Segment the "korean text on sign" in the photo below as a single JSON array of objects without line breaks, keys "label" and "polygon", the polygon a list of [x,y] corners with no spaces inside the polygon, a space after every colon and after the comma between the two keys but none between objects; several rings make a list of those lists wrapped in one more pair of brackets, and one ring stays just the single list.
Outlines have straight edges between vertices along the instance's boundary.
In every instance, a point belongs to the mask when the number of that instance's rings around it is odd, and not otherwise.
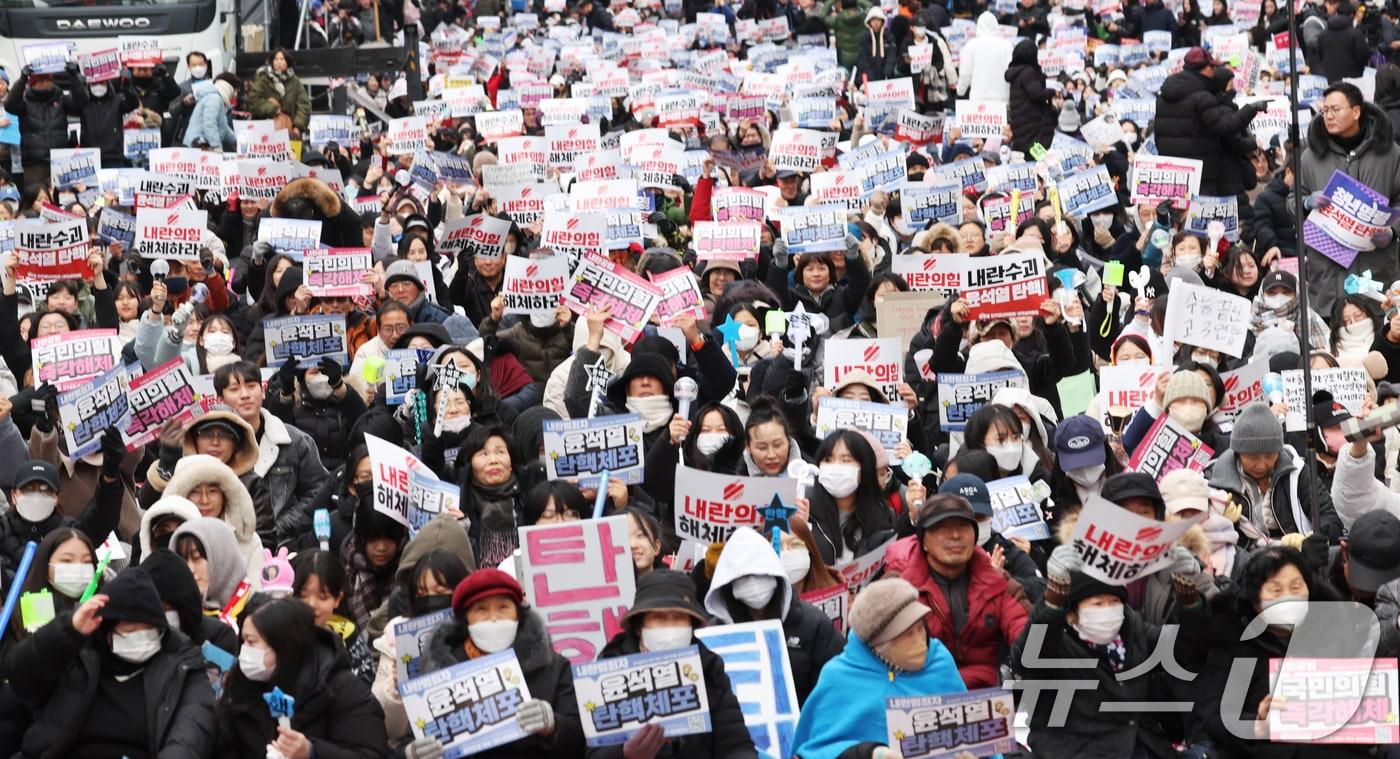
[{"label": "korean text on sign", "polygon": [[574,666],[574,686],[588,746],[616,745],[623,743],[646,723],[655,723],[663,727],[667,738],[709,732],[711,725],[705,682],[697,646],[680,649],[636,654]]}]

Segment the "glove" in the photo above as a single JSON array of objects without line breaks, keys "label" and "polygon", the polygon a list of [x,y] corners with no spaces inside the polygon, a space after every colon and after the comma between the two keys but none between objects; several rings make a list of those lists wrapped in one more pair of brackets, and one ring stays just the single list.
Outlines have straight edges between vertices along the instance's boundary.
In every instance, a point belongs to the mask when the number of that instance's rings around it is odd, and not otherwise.
[{"label": "glove", "polygon": [[533,699],[522,704],[517,713],[517,722],[520,728],[528,733],[541,734],[547,734],[553,731],[555,724],[553,709],[549,702],[538,699]]},{"label": "glove", "polygon": [[57,388],[46,382],[36,390],[31,402],[31,407],[35,415],[34,426],[42,433],[47,434],[53,430],[51,414],[59,394]]},{"label": "glove", "polygon": [[1331,205],[1331,198],[1322,191],[1316,191],[1306,199],[1305,204],[1309,210],[1319,210],[1324,209]]},{"label": "glove", "polygon": [[120,432],[116,427],[112,426],[107,429],[102,438],[101,447],[103,458],[102,471],[103,477],[114,478],[119,477],[121,465],[127,451]]},{"label": "glove", "polygon": [[292,395],[298,370],[299,361],[295,358],[287,360],[278,370],[277,379],[279,386],[280,392],[284,395],[288,396]]},{"label": "glove", "polygon": [[1278,541],[1281,545],[1301,551],[1304,537],[1301,533],[1294,532],[1282,536]]},{"label": "glove", "polygon": [[404,756],[408,759],[443,759],[444,753],[442,744],[434,738],[424,737],[415,740],[404,748]]},{"label": "glove", "polygon": [[1167,552],[1171,562],[1169,567],[1171,574],[1189,577],[1199,574],[1201,567],[1195,556],[1186,547],[1179,545],[1175,545]]},{"label": "glove", "polygon": [[251,258],[252,264],[256,267],[262,267],[268,258],[275,254],[274,248],[268,243],[264,241],[256,241],[251,246],[252,251]]},{"label": "glove", "polygon": [[33,69],[30,65],[26,65],[22,67],[20,74],[20,80],[26,80],[31,77],[33,73]]},{"label": "glove", "polygon": [[1318,533],[1313,533],[1303,539],[1300,549],[1308,566],[1316,572],[1321,572],[1326,570],[1329,560],[1329,544],[1325,535]]},{"label": "glove", "polygon": [[808,386],[807,379],[803,372],[795,369],[789,372],[785,382],[783,394],[783,398],[804,398],[808,391]]},{"label": "glove", "polygon": [[1388,246],[1394,238],[1394,233],[1392,229],[1388,227],[1382,227],[1377,233],[1370,238],[1371,241],[1376,248],[1382,248]]},{"label": "glove", "polygon": [[175,337],[175,342],[179,342],[183,340],[185,328],[193,312],[194,305],[192,301],[187,301],[175,310],[172,316],[172,333]]},{"label": "glove", "polygon": [[1055,548],[1047,561],[1047,574],[1053,582],[1066,584],[1070,583],[1070,574],[1075,571],[1079,571],[1083,566],[1083,559],[1072,544],[1064,544]]},{"label": "glove", "polygon": [[323,357],[317,365],[321,373],[326,377],[330,387],[334,390],[341,386],[343,381],[344,369],[338,361],[328,357]]}]

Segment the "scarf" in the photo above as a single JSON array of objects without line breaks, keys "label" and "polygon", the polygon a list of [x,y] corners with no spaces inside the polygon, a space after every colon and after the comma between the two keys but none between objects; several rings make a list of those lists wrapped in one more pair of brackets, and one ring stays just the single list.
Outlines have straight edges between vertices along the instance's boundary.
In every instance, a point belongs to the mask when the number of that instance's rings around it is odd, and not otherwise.
[{"label": "scarf", "polygon": [[1229,576],[1233,570],[1239,535],[1228,518],[1220,514],[1213,513],[1200,525],[1211,546],[1211,563],[1214,575]]},{"label": "scarf", "polygon": [[480,555],[479,566],[495,566],[513,554],[518,547],[518,523],[515,504],[520,488],[516,477],[513,472],[502,485],[488,486],[473,482],[472,487],[475,493],[478,506]]},{"label": "scarf", "polygon": [[286,91],[286,84],[289,80],[292,73],[290,68],[282,72],[278,72],[269,66],[267,72],[269,78],[277,92],[279,97],[284,96]]},{"label": "scarf", "polygon": [[871,44],[872,58],[882,61],[885,57],[885,50],[883,40],[883,28],[877,33],[867,25],[868,33],[871,39]]},{"label": "scarf", "polygon": [[1116,673],[1122,671],[1126,664],[1126,649],[1120,634],[1106,645],[1099,645],[1087,640],[1080,636],[1080,641],[1088,648],[1107,662],[1111,670]]}]

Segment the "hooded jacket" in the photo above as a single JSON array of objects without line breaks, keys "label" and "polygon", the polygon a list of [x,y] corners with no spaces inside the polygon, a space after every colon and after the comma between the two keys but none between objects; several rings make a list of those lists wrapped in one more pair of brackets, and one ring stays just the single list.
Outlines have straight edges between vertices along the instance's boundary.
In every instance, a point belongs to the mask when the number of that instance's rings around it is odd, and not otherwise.
[{"label": "hooded jacket", "polygon": [[[864,21],[865,30],[860,39],[858,57],[855,72],[856,82],[871,81],[880,81],[894,76],[899,56],[898,46],[889,28],[889,23],[880,7],[871,7],[866,13]],[[883,21],[880,31],[876,32],[870,25],[873,20]]]},{"label": "hooded jacket", "polygon": [[1335,83],[1347,78],[1361,77],[1371,56],[1371,48],[1361,30],[1357,28],[1350,14],[1336,14],[1327,18],[1325,31],[1321,34],[1320,51],[1322,61],[1321,74],[1327,77],[1329,83]]},{"label": "hooded jacket", "polygon": [[772,549],[772,544],[750,528],[742,527],[732,533],[719,557],[704,602],[705,609],[713,616],[715,625],[757,621],[748,608],[733,596],[731,584],[740,577],[752,575],[770,576],[776,579],[776,590],[766,609],[776,613],[783,626],[795,690],[800,704],[806,701],[826,663],[841,653],[841,637],[824,613],[804,602],[794,593],[777,554]]},{"label": "hooded jacket", "polygon": [[214,457],[205,455],[191,455],[181,459],[166,489],[166,496],[187,498],[196,486],[208,483],[215,484],[223,494],[223,510],[218,518],[232,528],[250,577],[260,577],[263,563],[263,545],[256,532],[256,517],[251,496],[232,470]]},{"label": "hooded jacket", "polygon": [[255,591],[260,585],[260,575],[250,574],[231,527],[223,521],[207,517],[200,517],[189,521],[180,526],[172,536],[171,545],[176,546],[181,537],[189,534],[199,540],[208,564],[207,584],[204,594],[204,606],[206,610],[218,611],[223,609],[233,597],[240,583],[247,580]]},{"label": "hooded jacket", "polygon": [[1058,115],[1052,103],[1054,93],[1047,87],[1045,74],[1038,61],[1038,53],[1035,43],[1030,40],[1022,40],[1014,49],[1009,66],[1003,76],[1009,85],[1010,99],[1008,122],[1012,131],[1012,149],[1028,154],[1032,145],[1037,144],[1048,148],[1054,136]]},{"label": "hooded jacket", "polygon": [[410,612],[409,602],[414,590],[412,586],[414,574],[419,561],[435,550],[446,550],[460,557],[469,571],[477,569],[477,563],[466,528],[455,518],[448,514],[440,514],[428,522],[403,549],[394,579],[394,585],[387,599],[371,615],[365,629],[371,640],[382,635],[389,620],[396,616],[407,616]]},{"label": "hooded jacket", "polygon": [[[1312,503],[1316,504],[1317,524],[1313,526],[1307,505],[1310,501],[1300,491],[1303,485],[1302,459],[1286,444],[1280,453],[1270,478],[1271,482],[1267,497],[1282,534],[1316,532],[1322,533],[1332,542],[1339,540],[1342,534],[1342,521],[1337,514],[1328,487],[1320,477],[1315,478]],[[1210,463],[1205,471],[1210,487],[1228,491],[1234,500],[1244,508],[1243,519],[1263,528],[1263,520],[1257,505],[1250,502],[1239,467],[1237,454],[1232,450],[1226,450]],[[1242,547],[1250,547],[1251,542],[1241,534]]]},{"label": "hooded jacket", "polygon": [[983,11],[977,20],[976,37],[964,45],[960,54],[959,74],[957,92],[959,96],[966,96],[973,100],[989,100],[1008,101],[1010,94],[1010,88],[1004,76],[1012,60],[1013,48],[1012,42],[999,34],[997,17],[989,11]]},{"label": "hooded jacket", "polygon": [[[518,606],[519,620],[513,649],[520,663],[531,697],[549,702],[554,712],[555,731],[548,739],[535,734],[472,756],[504,759],[508,757],[564,759],[581,756],[585,750],[582,724],[574,691],[571,665],[567,659],[555,652],[543,616],[527,606]],[[468,626],[464,618],[454,617],[433,630],[423,645],[420,676],[469,660],[463,644],[469,637]]]},{"label": "hooded jacket", "polygon": [[885,575],[902,577],[919,591],[920,601],[934,611],[925,618],[930,637],[940,641],[951,650],[961,676],[969,689],[995,687],[1001,682],[999,667],[1009,649],[1026,625],[1029,605],[1021,586],[1008,582],[1002,572],[992,567],[990,558],[984,550],[975,547],[966,571],[968,609],[961,634],[955,631],[949,603],[928,565],[920,534],[897,540],[886,549],[885,560]]},{"label": "hooded jacket", "polygon": [[186,129],[183,145],[192,147],[202,142],[212,148],[221,148],[225,150],[233,150],[236,146],[236,136],[229,122],[228,111],[228,104],[221,93],[212,82],[197,82],[192,89],[196,102],[190,113],[189,123]]},{"label": "hooded jacket", "polygon": [[204,615],[202,608],[202,599],[195,580],[185,561],[168,549],[156,549],[143,557],[141,567],[149,576],[158,593],[163,604],[169,604],[180,618],[181,631],[193,630],[194,634],[188,636],[197,647],[207,641],[235,657],[240,645],[238,637],[230,626],[217,618]]},{"label": "hooded jacket", "polygon": [[363,243],[362,227],[358,216],[350,206],[342,201],[340,195],[321,180],[304,177],[291,180],[275,197],[269,207],[270,216],[278,218],[297,217],[288,209],[293,200],[303,200],[309,203],[312,209],[311,217],[322,221],[321,242],[330,247],[361,247]]},{"label": "hooded jacket", "polygon": [[[620,375],[630,363],[632,356],[622,345],[619,336],[608,330],[603,331],[599,352],[592,351],[587,346],[588,339],[587,326],[584,320],[575,319],[573,346],[574,353],[553,370],[545,387],[543,405],[559,414],[561,418],[586,418],[591,398],[591,392],[577,392],[588,384],[587,369],[601,358],[610,376]],[[606,388],[598,388],[599,394]]]},{"label": "hooded jacket", "polygon": [[1233,104],[1221,101],[1219,88],[1212,79],[1197,71],[1183,70],[1169,76],[1163,83],[1157,99],[1154,133],[1160,155],[1197,159],[1203,162],[1200,193],[1212,195],[1233,195],[1245,191],[1237,174],[1239,159],[1231,152],[1229,143],[1244,133],[1262,105],[1253,103],[1237,109]]},{"label": "hooded jacket", "polygon": [[153,533],[154,526],[167,517],[178,517],[182,523],[197,519],[201,516],[197,506],[183,496],[166,495],[145,510],[142,516],[139,540],[140,555],[142,562],[156,550]]}]

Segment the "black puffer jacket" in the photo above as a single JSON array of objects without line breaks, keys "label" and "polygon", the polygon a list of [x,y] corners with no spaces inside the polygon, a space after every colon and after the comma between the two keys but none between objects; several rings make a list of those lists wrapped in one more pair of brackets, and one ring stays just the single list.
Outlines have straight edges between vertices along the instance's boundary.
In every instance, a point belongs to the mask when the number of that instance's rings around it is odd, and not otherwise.
[{"label": "black puffer jacket", "polygon": [[4,101],[4,110],[19,117],[23,164],[28,165],[48,163],[51,149],[69,148],[71,144],[67,128],[69,116],[79,116],[88,103],[87,87],[80,74],[71,75],[75,80],[67,94],[55,86],[47,96],[42,97],[27,87],[27,77],[21,76],[16,79]]},{"label": "black puffer jacket", "polygon": [[[290,728],[304,734],[314,745],[314,754],[321,759],[373,758],[386,756],[388,743],[382,709],[366,685],[353,674],[344,646],[329,629],[316,628],[317,645],[309,651],[290,693],[296,700]],[[217,756],[238,759],[266,755],[266,746],[277,736],[277,721],[272,718],[262,695],[271,689],[273,683],[256,683],[240,676],[230,681],[218,706]]]},{"label": "black puffer jacket", "polygon": [[281,387],[280,376],[270,381],[264,407],[288,425],[306,432],[316,444],[324,468],[329,472],[339,469],[350,449],[349,433],[359,419],[368,410],[363,397],[347,386],[343,398],[337,399],[333,396],[325,400],[318,400],[310,396],[302,380],[295,381],[301,392],[292,396],[293,400],[286,400],[282,394],[287,390]]},{"label": "black puffer jacket", "polygon": [[1008,120],[1012,131],[1012,148],[1027,154],[1035,143],[1048,147],[1053,139],[1059,114],[1052,105],[1053,92],[1046,86],[1046,77],[1038,62],[1036,45],[1031,40],[1022,40],[1014,50],[1011,63],[1004,76],[1010,87]]},{"label": "black puffer jacket", "polygon": [[[101,678],[111,679],[111,673],[103,674],[102,654],[91,644],[91,638],[74,631],[70,615],[56,619],[16,646],[7,663],[10,682],[20,699],[37,719],[24,734],[23,755],[27,757],[67,757],[83,729],[99,729],[89,721]],[[212,734],[213,696],[204,668],[203,655],[178,631],[166,630],[160,651],[147,662],[140,677],[150,756],[208,757],[215,742]]]},{"label": "black puffer jacket", "polygon": [[[585,749],[584,736],[573,685],[572,671],[569,661],[554,651],[543,618],[529,607],[522,607],[515,641],[512,647],[519,661],[531,696],[549,702],[554,713],[555,731],[549,739],[534,735],[473,755],[478,757],[563,758],[580,756]],[[454,618],[434,630],[426,643],[421,662],[422,675],[468,660],[463,644],[469,636],[465,619]]]},{"label": "black puffer jacket", "polygon": [[1322,74],[1327,77],[1329,83],[1335,83],[1343,79],[1361,77],[1371,54],[1370,48],[1362,31],[1356,27],[1351,15],[1331,15],[1327,20],[1326,30],[1322,33],[1320,48],[1322,60]]},{"label": "black puffer jacket", "polygon": [[81,146],[100,148],[103,167],[128,166],[124,153],[123,116],[139,107],[137,96],[124,86],[123,80],[118,79],[109,84],[109,90],[103,97],[89,96],[88,103],[81,113]]},{"label": "black puffer jacket", "polygon": [[1222,102],[1219,89],[1211,79],[1196,71],[1184,70],[1168,77],[1163,84],[1157,100],[1155,128],[1156,144],[1161,155],[1197,159],[1203,162],[1200,194],[1216,196],[1236,195],[1244,190],[1237,160],[1231,149],[1234,140],[1246,131],[1253,118],[1262,108],[1262,104],[1250,104],[1236,110],[1233,104]]},{"label": "black puffer jacket", "polygon": [[270,216],[278,218],[318,219],[322,221],[321,242],[330,247],[363,247],[363,236],[361,223],[358,216],[348,204],[344,203],[339,195],[321,180],[310,178],[299,178],[291,181],[279,192],[270,205]]},{"label": "black puffer jacket", "polygon": [[1282,171],[1269,182],[1256,198],[1254,204],[1254,226],[1256,245],[1255,250],[1261,255],[1276,246],[1287,256],[1297,256],[1295,220],[1288,202],[1290,189],[1284,182]]}]

